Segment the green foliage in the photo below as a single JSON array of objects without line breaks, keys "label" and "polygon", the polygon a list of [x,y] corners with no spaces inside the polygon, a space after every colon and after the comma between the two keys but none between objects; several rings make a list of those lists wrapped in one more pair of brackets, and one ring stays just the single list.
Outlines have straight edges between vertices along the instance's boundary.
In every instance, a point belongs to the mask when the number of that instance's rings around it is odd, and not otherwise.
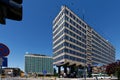
[{"label": "green foliage", "polygon": [[56,76],[57,78],[58,74],[55,68],[54,69],[54,76]]},{"label": "green foliage", "polygon": [[116,70],[115,74],[118,78],[118,80],[120,80],[120,66],[119,66],[115,68],[117,69]]},{"label": "green foliage", "polygon": [[109,64],[106,68],[106,73],[109,75],[113,74],[114,76],[118,77],[118,80],[120,80],[120,60],[117,60],[116,62]]}]

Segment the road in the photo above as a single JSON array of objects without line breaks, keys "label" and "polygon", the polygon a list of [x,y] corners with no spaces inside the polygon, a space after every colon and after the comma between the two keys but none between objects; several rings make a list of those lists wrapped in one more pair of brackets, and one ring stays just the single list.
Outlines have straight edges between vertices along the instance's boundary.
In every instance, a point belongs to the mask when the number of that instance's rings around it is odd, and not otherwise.
[{"label": "road", "polygon": [[0,79],[1,80],[56,80],[53,78],[22,78],[16,77],[14,78],[4,78]]},{"label": "road", "polygon": [[[57,79],[53,78],[23,78],[16,77],[12,78],[4,78],[0,79],[1,80],[86,80],[83,78],[55,78]],[[101,80],[117,80],[117,78],[113,78],[115,79],[98,79]],[[88,80],[94,80],[96,79],[90,78],[85,79]]]}]

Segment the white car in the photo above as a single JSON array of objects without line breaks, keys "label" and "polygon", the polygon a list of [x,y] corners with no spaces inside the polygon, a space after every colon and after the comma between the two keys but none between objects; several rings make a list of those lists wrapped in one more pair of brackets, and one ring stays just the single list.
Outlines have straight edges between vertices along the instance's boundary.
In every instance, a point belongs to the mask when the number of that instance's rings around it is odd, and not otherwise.
[{"label": "white car", "polygon": [[111,79],[111,77],[107,75],[103,74],[105,75],[96,74],[94,74],[92,75],[94,79]]},{"label": "white car", "polygon": [[[97,76],[97,79],[111,79],[111,77],[109,76]],[[96,77],[92,77],[95,79],[96,79]]]}]

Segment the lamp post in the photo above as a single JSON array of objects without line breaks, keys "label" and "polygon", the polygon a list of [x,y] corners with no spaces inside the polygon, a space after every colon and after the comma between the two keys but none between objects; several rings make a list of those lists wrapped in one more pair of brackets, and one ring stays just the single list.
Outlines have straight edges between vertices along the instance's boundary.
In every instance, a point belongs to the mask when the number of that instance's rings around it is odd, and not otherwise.
[{"label": "lamp post", "polygon": [[87,70],[86,65],[85,68],[85,80],[86,80]]}]

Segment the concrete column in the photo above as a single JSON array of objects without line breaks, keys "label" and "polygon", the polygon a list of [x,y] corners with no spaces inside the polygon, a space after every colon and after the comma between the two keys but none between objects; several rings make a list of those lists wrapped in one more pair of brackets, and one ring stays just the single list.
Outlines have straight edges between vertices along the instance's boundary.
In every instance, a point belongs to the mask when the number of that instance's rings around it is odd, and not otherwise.
[{"label": "concrete column", "polygon": [[58,66],[58,76],[60,79],[61,70],[61,66]]},{"label": "concrete column", "polygon": [[64,67],[64,73],[68,74],[67,73],[67,66],[66,65],[62,66]]},{"label": "concrete column", "polygon": [[73,73],[75,70],[75,66],[71,65],[73,66],[70,66],[71,73]]},{"label": "concrete column", "polygon": [[76,65],[74,64],[75,65],[71,65],[70,68],[70,77],[74,78],[75,76],[76,78],[76,73],[75,69]]}]

